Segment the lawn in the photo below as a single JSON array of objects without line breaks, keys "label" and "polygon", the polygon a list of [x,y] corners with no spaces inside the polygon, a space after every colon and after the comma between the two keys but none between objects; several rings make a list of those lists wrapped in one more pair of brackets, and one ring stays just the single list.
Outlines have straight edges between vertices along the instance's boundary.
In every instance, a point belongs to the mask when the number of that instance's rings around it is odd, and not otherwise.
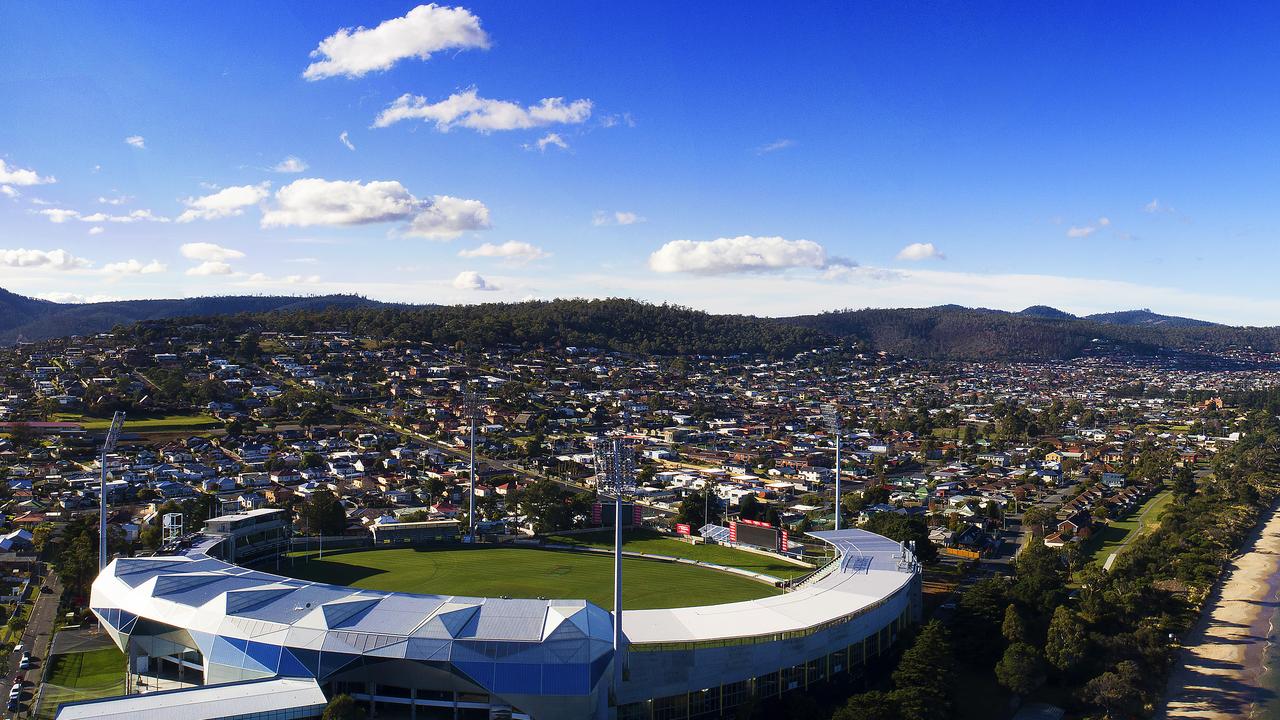
[{"label": "lawn", "polygon": [[33,716],[40,720],[50,720],[55,717],[58,707],[64,703],[98,699],[122,694],[124,690],[125,656],[117,649],[112,647],[80,653],[71,653],[52,656],[48,661],[51,665],[38,710]]},{"label": "lawn", "polygon": [[[442,549],[408,548],[364,551],[330,555],[321,560],[309,556],[296,558],[292,567],[282,567],[281,572],[300,579],[378,590],[478,597],[500,597],[586,599],[606,609],[612,609],[612,557],[604,554],[524,548],[469,548],[451,545]],[[668,608],[734,602],[780,594],[774,587],[739,576],[695,566],[635,558],[624,560],[624,606],[631,609]]]},{"label": "lawn", "polygon": [[[718,545],[691,544],[648,530],[636,530],[624,532],[624,550],[683,558],[743,569],[784,579],[810,572],[806,567],[767,556]],[[577,535],[555,535],[547,538],[549,542],[609,549],[613,548],[613,530],[596,533]]]},{"label": "lawn", "polygon": [[1150,530],[1158,521],[1161,514],[1173,499],[1172,490],[1166,488],[1150,498],[1140,507],[1123,519],[1112,521],[1106,526],[1089,537],[1085,542],[1083,549],[1084,553],[1093,562],[1105,563],[1108,557],[1117,552],[1138,536]]},{"label": "lawn", "polygon": [[[125,418],[124,432],[136,432],[172,430],[197,430],[222,427],[222,422],[210,416],[199,414],[189,415],[168,415],[155,417]],[[64,422],[80,422],[85,430],[99,431],[108,429],[111,423],[110,418],[86,418],[66,413]]]}]

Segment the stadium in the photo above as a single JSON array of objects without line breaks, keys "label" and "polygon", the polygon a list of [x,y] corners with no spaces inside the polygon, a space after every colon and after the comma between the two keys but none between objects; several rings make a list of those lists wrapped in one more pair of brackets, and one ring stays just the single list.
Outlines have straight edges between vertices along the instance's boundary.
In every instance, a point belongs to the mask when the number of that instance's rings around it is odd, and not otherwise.
[{"label": "stadium", "polygon": [[[347,693],[366,705],[374,717],[668,720],[721,717],[751,699],[777,697],[860,669],[894,642],[900,629],[919,618],[921,573],[911,551],[895,541],[857,529],[808,534],[833,549],[836,559],[784,593],[719,604],[627,610],[622,613],[623,651],[614,657],[613,613],[586,599],[527,599],[393,592],[294,579],[245,567],[247,537],[278,554],[279,548],[264,541],[263,517],[247,513],[232,533],[207,538],[170,556],[114,559],[93,584],[90,607],[137,673],[178,672],[204,687],[156,694],[150,712],[177,706],[183,695],[225,688],[219,701],[229,708],[239,687],[245,697],[260,697],[269,683],[304,682],[314,691],[293,707],[282,707],[281,693],[270,708],[245,707],[243,713],[218,717],[318,718],[318,698]],[[109,704],[138,700],[133,698],[66,706],[59,717],[110,717]]]}]

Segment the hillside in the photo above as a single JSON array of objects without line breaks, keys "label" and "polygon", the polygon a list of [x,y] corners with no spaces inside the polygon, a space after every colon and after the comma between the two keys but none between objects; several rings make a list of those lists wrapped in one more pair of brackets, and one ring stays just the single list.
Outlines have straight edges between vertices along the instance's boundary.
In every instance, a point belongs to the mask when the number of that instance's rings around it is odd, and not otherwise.
[{"label": "hillside", "polygon": [[168,318],[288,311],[315,310],[333,307],[356,307],[385,306],[380,303],[355,296],[339,295],[308,297],[229,296],[180,299],[138,300],[76,304],[51,302],[25,297],[0,289],[0,343],[9,344],[21,339],[31,341],[73,335],[90,335],[110,330],[115,326]]},{"label": "hillside", "polygon": [[1105,324],[1137,326],[1159,325],[1170,327],[1206,327],[1219,326],[1215,323],[1183,317],[1163,315],[1155,313],[1148,309],[1133,310],[1089,315],[1086,319]]}]

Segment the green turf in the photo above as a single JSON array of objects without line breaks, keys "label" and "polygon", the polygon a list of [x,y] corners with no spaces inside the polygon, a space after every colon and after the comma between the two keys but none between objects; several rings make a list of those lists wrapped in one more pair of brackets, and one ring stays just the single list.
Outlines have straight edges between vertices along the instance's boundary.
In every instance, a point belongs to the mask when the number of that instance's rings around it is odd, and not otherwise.
[{"label": "green turf", "polygon": [[1123,519],[1112,521],[1089,537],[1084,543],[1083,552],[1093,562],[1104,563],[1111,554],[1117,552],[1159,520],[1160,515],[1172,500],[1173,496],[1171,489],[1164,489],[1147,500],[1138,508]]},{"label": "green turf", "polygon": [[[221,427],[222,423],[216,419],[206,415],[169,415],[157,417],[135,418],[126,418],[123,431],[134,432],[189,429],[194,430]],[[93,418],[80,420],[68,420],[72,422],[81,422],[84,430],[104,430],[109,428],[111,420],[102,418]]]},{"label": "green turf", "polygon": [[[624,549],[628,551],[663,555],[690,559],[748,570],[786,579],[809,572],[805,567],[767,556],[718,545],[694,545],[647,529],[624,532]],[[548,542],[613,549],[613,532],[609,531],[579,535],[558,535],[548,537]]]},{"label": "green turf", "polygon": [[[321,560],[310,557],[296,557],[292,566],[282,565],[281,572],[301,579],[378,590],[466,596],[577,599],[586,599],[606,609],[612,609],[612,557],[604,554],[524,548],[465,548],[451,544],[442,549],[406,548],[364,551],[330,555]],[[707,568],[643,559],[624,559],[624,606],[633,609],[667,608],[733,602],[780,594],[776,588],[750,579]]]},{"label": "green turf", "polygon": [[79,653],[56,655],[49,659],[52,666],[49,671],[47,682],[67,688],[77,689],[102,687],[124,682],[125,657],[118,649],[111,647]]}]

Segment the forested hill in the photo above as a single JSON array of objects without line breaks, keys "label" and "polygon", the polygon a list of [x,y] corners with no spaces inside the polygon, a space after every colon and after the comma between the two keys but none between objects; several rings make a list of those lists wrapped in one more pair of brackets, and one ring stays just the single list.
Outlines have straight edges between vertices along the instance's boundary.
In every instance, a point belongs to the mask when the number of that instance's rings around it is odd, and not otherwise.
[{"label": "forested hill", "polygon": [[149,320],[182,317],[315,309],[332,307],[379,306],[384,304],[355,296],[343,295],[303,297],[224,296],[180,299],[138,300],[89,303],[56,303],[22,296],[0,289],[0,343],[10,344],[18,340],[37,340],[74,335],[90,335],[110,330],[115,326]]},{"label": "forested hill", "polygon": [[[389,308],[334,307],[318,311],[281,311],[252,315],[199,318],[213,336],[225,336],[251,329],[296,333],[323,330],[342,330],[358,335],[454,344],[460,341],[470,347],[491,347],[499,345],[600,348],[632,353],[662,355],[719,355],[748,354],[780,357],[836,343],[837,339],[819,331],[778,320],[740,315],[716,315],[672,305],[657,305],[622,299],[563,299],[559,300],[456,306],[421,306]],[[192,322],[188,320],[146,323],[132,329],[144,339],[155,339],[173,331],[175,325]]]},{"label": "forested hill", "polygon": [[781,356],[843,342],[904,357],[963,360],[1036,360],[1073,358],[1089,351],[1121,352],[1145,355],[1217,354],[1243,348],[1280,353],[1280,327],[1237,328],[1138,310],[1081,318],[1041,305],[1016,313],[948,305],[930,308],[849,310],[786,318],[710,314],[682,307],[619,299],[597,300],[572,299],[458,306],[390,305],[355,296],[289,297],[219,297],[61,305],[0,291],[0,343],[98,332],[141,323],[130,331],[153,338],[198,321],[210,327],[209,333],[237,333],[255,329],[289,332],[340,330],[370,336],[487,346],[502,344],[555,347],[580,346],[656,355],[704,354],[709,355],[754,354]]},{"label": "forested hill", "polygon": [[1280,327],[1232,327],[1190,319],[1159,315],[1143,310],[1078,318],[1040,305],[1019,313],[941,305],[933,308],[848,310],[783,319],[788,322],[840,337],[858,338],[874,349],[908,357],[976,360],[1061,359],[1075,357],[1093,348],[1147,355],[1174,353],[1217,353],[1246,348],[1268,352],[1280,352]]}]

